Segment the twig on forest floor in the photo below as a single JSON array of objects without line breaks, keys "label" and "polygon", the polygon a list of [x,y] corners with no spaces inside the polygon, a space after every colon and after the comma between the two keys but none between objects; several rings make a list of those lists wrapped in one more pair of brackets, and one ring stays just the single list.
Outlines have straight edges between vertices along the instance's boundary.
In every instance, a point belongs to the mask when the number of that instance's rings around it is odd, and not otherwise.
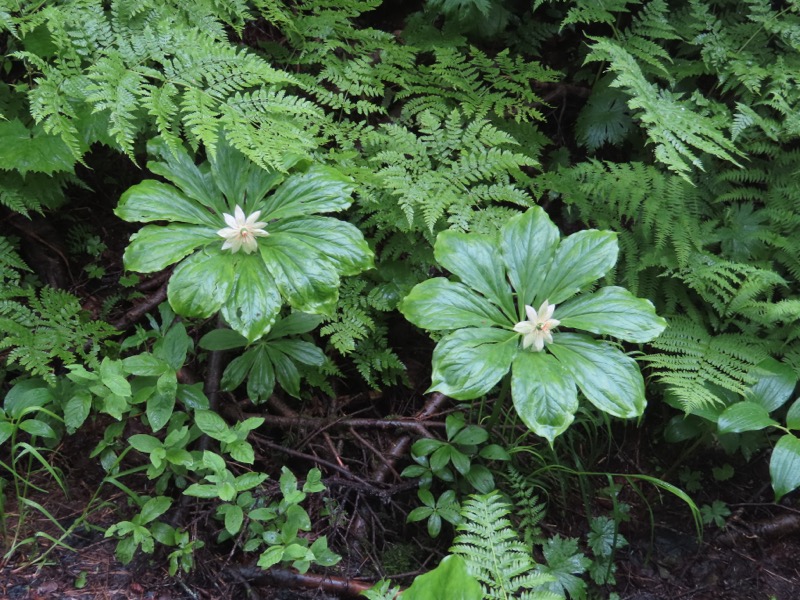
[{"label": "twig on forest floor", "polygon": [[373,586],[372,582],[361,581],[328,575],[309,573],[300,573],[288,569],[274,568],[265,571],[256,567],[243,566],[231,570],[233,575],[259,583],[266,583],[286,587],[297,587],[322,590],[326,592],[333,592],[343,596],[356,597]]},{"label": "twig on forest floor", "polygon": [[291,456],[304,459],[329,468],[343,474],[347,477],[369,487],[370,483],[354,474],[348,468],[339,466],[335,463],[319,457],[294,450],[268,440],[265,436],[254,432],[250,434],[254,440],[259,444]]},{"label": "twig on forest floor", "polygon": [[793,513],[792,514],[782,515],[766,521],[751,523],[746,523],[745,529],[728,530],[717,537],[715,541],[719,544],[727,546],[737,546],[754,539],[775,539],[800,532],[800,515]]},{"label": "twig on forest floor", "polygon": [[137,322],[148,312],[154,309],[166,299],[167,295],[167,287],[164,283],[156,292],[128,310],[121,318],[112,323],[112,326],[119,331],[123,331],[127,329],[132,325]]},{"label": "twig on forest floor", "polygon": [[[292,416],[276,415],[268,415],[262,427],[291,428],[315,428],[319,429],[340,428],[385,429],[402,429],[411,430],[420,435],[426,435],[426,428],[444,428],[446,424],[442,421],[425,421],[423,425],[418,419],[412,418],[330,418],[296,415]],[[243,413],[244,418],[252,416],[265,416],[260,413]]]},{"label": "twig on forest floor", "polygon": [[[390,474],[395,473],[394,464],[406,454],[410,447],[412,438],[409,434],[405,434],[396,439],[385,455],[386,461],[382,462],[374,471],[371,480],[375,483],[384,483]],[[420,412],[415,416],[416,420],[423,421],[438,412],[447,401],[449,397],[437,392],[430,396]],[[365,539],[366,522],[361,514],[356,514],[351,524],[351,533],[357,539]]]}]

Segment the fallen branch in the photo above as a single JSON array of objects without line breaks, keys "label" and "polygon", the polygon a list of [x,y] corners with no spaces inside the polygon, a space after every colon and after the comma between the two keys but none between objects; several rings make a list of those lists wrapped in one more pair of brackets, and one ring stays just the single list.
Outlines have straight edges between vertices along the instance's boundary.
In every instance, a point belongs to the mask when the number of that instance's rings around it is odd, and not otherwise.
[{"label": "fallen branch", "polygon": [[343,596],[356,597],[372,587],[374,583],[332,576],[309,573],[304,574],[288,569],[273,568],[265,571],[256,567],[245,566],[235,569],[235,575],[259,584],[272,584],[282,588],[289,587],[313,589],[336,593]]},{"label": "fallen branch", "polygon": [[127,329],[132,325],[137,322],[148,312],[154,309],[166,299],[167,295],[167,287],[165,283],[153,294],[145,299],[140,303],[130,309],[119,319],[112,323],[112,326],[119,331],[123,331]]},{"label": "fallen branch", "polygon": [[[371,478],[373,483],[384,483],[390,474],[395,473],[394,464],[409,451],[412,438],[409,434],[405,434],[396,439],[384,456],[385,460],[375,469]],[[423,421],[432,416],[447,402],[448,397],[438,392],[431,395],[420,412],[414,418],[418,421]],[[366,522],[361,514],[356,514],[352,522],[351,531],[356,539],[365,539]]]}]

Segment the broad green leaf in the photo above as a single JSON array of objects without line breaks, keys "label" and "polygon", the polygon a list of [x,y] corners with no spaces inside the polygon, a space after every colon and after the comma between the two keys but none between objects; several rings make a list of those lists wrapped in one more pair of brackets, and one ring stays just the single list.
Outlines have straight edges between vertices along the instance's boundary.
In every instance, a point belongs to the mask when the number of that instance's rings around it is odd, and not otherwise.
[{"label": "broad green leaf", "polygon": [[488,432],[483,428],[475,425],[471,425],[464,428],[453,437],[451,441],[456,444],[473,445],[481,444],[487,440],[489,436]]},{"label": "broad green leaf", "polygon": [[193,346],[193,340],[186,332],[186,328],[182,322],[178,321],[171,325],[165,335],[154,344],[153,350],[153,354],[162,359],[175,371],[179,370],[185,364],[187,355]]},{"label": "broad green leaf", "polygon": [[300,374],[294,362],[287,356],[271,345],[266,345],[265,349],[272,363],[277,381],[283,390],[295,398],[299,398],[300,390]]},{"label": "broad green leaf", "polygon": [[719,418],[717,423],[720,434],[731,433],[737,433],[760,430],[770,426],[778,426],[777,422],[770,418],[767,409],[759,404],[749,401],[741,401],[725,409]]},{"label": "broad green leaf", "polygon": [[43,381],[36,379],[29,379],[21,381],[13,386],[6,395],[4,402],[4,407],[9,416],[15,419],[19,419],[34,408],[39,408],[51,403],[54,399],[51,389],[47,387]]},{"label": "broad green leaf", "polygon": [[58,436],[51,426],[45,422],[34,418],[22,420],[19,426],[22,430],[30,434],[50,439],[56,439]]},{"label": "broad green leaf", "polygon": [[117,420],[121,420],[124,412],[126,412],[129,408],[129,404],[126,397],[115,394],[109,394],[103,398],[102,411],[105,412]]},{"label": "broad green leaf", "polygon": [[227,531],[232,535],[238,533],[242,525],[244,516],[242,508],[236,505],[228,505],[225,513],[224,524]]},{"label": "broad green leaf", "polygon": [[422,438],[413,443],[411,450],[412,456],[420,457],[421,456],[427,456],[444,445],[444,442],[436,439],[428,438]]},{"label": "broad green leaf", "polygon": [[234,484],[237,492],[242,492],[256,487],[265,481],[269,477],[265,473],[248,472],[236,477]]},{"label": "broad green leaf", "polygon": [[226,464],[224,459],[220,455],[210,451],[203,451],[202,464],[216,473],[219,474],[226,472]]},{"label": "broad green leaf", "polygon": [[317,468],[313,468],[309,470],[306,479],[303,485],[303,492],[310,493],[315,493],[325,491],[325,487],[321,480],[322,476],[321,471]]},{"label": "broad green leaf", "polygon": [[255,454],[252,445],[245,441],[241,440],[229,444],[226,449],[234,460],[246,464],[253,464],[255,459]]},{"label": "broad green leaf", "polygon": [[218,249],[212,252],[208,250],[198,252],[184,261],[175,269],[168,285],[168,298],[170,305],[176,313],[184,316],[207,318],[219,311],[232,289],[235,278],[235,261],[231,256],[222,254]]},{"label": "broad green leaf", "polygon": [[338,563],[341,559],[341,557],[328,549],[327,536],[320,536],[314,541],[310,547],[310,551],[314,554],[314,562],[322,566],[329,567]]},{"label": "broad green leaf", "polygon": [[262,259],[256,254],[240,257],[236,270],[236,275],[233,291],[222,307],[222,315],[231,327],[246,338],[248,342],[252,342],[263,336],[270,328],[275,321],[282,306],[282,299],[273,278],[267,270]]},{"label": "broad green leaf", "polygon": [[589,286],[608,272],[616,263],[618,252],[618,246],[615,233],[609,231],[585,230],[571,235],[561,241],[542,285],[536,292],[535,305],[544,300],[548,300],[551,304],[559,304]]},{"label": "broad green leaf", "polygon": [[75,394],[66,404],[64,408],[64,423],[68,431],[71,433],[78,429],[84,423],[90,412],[92,401],[92,396],[89,392],[78,390]]},{"label": "broad green leaf", "polygon": [[203,433],[216,440],[229,443],[236,440],[236,437],[222,417],[210,410],[197,410],[195,413],[195,422],[197,426]]},{"label": "broad green leaf", "polygon": [[218,490],[217,486],[202,484],[192,484],[183,491],[184,495],[209,499],[218,497]]},{"label": "broad green leaf", "polygon": [[313,313],[330,314],[334,308],[338,297],[339,278],[332,265],[326,260],[312,247],[299,240],[294,236],[281,231],[259,240],[259,249],[268,270],[273,277],[281,293],[296,310]]},{"label": "broad green leaf", "polygon": [[237,388],[244,380],[247,376],[258,354],[257,350],[250,350],[245,352],[240,356],[234,359],[229,363],[224,372],[221,381],[220,386],[223,391],[231,391]]},{"label": "broad green leaf", "polygon": [[275,383],[275,371],[272,363],[265,349],[262,347],[256,350],[254,359],[248,378],[247,387],[247,392],[251,400],[255,402],[263,401],[267,400],[273,391]]},{"label": "broad green leaf", "polygon": [[786,419],[786,426],[791,429],[796,430],[800,430],[800,399],[796,399],[792,404],[787,412]]},{"label": "broad green leaf", "polygon": [[484,595],[481,585],[468,571],[465,560],[457,555],[450,555],[445,557],[435,569],[415,578],[412,584],[402,595],[402,600],[441,600],[445,598],[449,600],[482,600]]},{"label": "broad green leaf", "polygon": [[494,477],[489,469],[482,465],[477,465],[473,464],[470,469],[465,475],[466,480],[480,493],[487,494],[496,488]]},{"label": "broad green leaf", "polygon": [[159,431],[169,420],[173,413],[175,402],[175,394],[157,392],[148,398],[146,406],[146,414],[151,428],[153,432]]},{"label": "broad green leaf", "polygon": [[281,561],[283,557],[284,550],[284,546],[272,546],[261,554],[256,565],[263,569],[268,569]]},{"label": "broad green leaf", "polygon": [[167,511],[172,503],[172,499],[164,496],[160,496],[150,499],[145,503],[139,515],[133,519],[134,521],[141,525],[148,523],[159,517]]},{"label": "broad green leaf", "polygon": [[464,328],[456,331],[444,337],[435,348],[432,361],[433,367],[432,384],[428,391],[437,391],[459,400],[473,399],[488,393],[508,371],[518,348],[516,333],[494,328]]},{"label": "broad green leaf", "polygon": [[449,330],[467,327],[488,327],[493,324],[504,326],[512,326],[511,321],[501,313],[498,308],[463,284],[452,282],[444,278],[433,278],[416,285],[397,307],[411,323],[428,330]]},{"label": "broad green leaf", "polygon": [[241,206],[248,215],[256,209],[256,203],[260,203],[266,191],[275,185],[281,178],[280,173],[266,171],[246,158],[229,144],[225,138],[221,136],[214,152],[209,161],[214,182],[227,198],[229,206]]},{"label": "broad green leaf", "polygon": [[188,409],[208,409],[209,405],[209,401],[203,391],[203,382],[199,382],[190,385],[186,384],[178,384],[176,392],[176,396],[183,404]]},{"label": "broad green leaf", "polygon": [[322,254],[326,260],[336,265],[338,273],[345,276],[354,275],[374,267],[373,254],[359,229],[352,224],[329,217],[297,217],[281,221],[266,229],[272,234],[280,232],[293,236]]},{"label": "broad green leaf", "polygon": [[634,418],[642,414],[646,404],[643,379],[637,363],[614,346],[608,343],[594,340],[582,334],[560,333],[547,348],[554,354],[564,368],[573,378],[585,396],[598,408],[612,415],[622,418]]},{"label": "broad green leaf", "polygon": [[526,305],[532,305],[537,294],[543,283],[558,246],[559,231],[542,208],[533,206],[523,214],[513,217],[502,227],[500,237],[500,246],[504,261],[508,269],[508,277],[518,295],[519,311]]},{"label": "broad green leaf", "polygon": [[791,434],[780,437],[773,450],[769,468],[776,501],[780,500],[784,495],[800,487],[800,439]]},{"label": "broad green leaf", "polygon": [[300,312],[294,312],[287,316],[277,321],[271,330],[267,338],[271,340],[276,338],[299,334],[307,333],[315,329],[322,321],[322,316]]},{"label": "broad green leaf", "polygon": [[214,215],[205,208],[189,199],[174,186],[154,180],[146,180],[131,187],[122,194],[118,205],[114,212],[120,218],[129,222],[144,222],[165,221],[208,226],[215,230],[225,226],[222,215]]},{"label": "broad green leaf", "polygon": [[775,411],[786,403],[791,396],[797,383],[797,377],[791,367],[772,358],[767,358],[758,365],[758,369],[754,374],[759,380],[744,394],[747,399],[762,406],[769,412]]},{"label": "broad green leaf", "polygon": [[666,326],[666,320],[656,315],[653,304],[648,300],[636,297],[625,288],[610,286],[589,294],[585,294],[557,307],[554,317],[561,321],[561,326],[588,331],[593,333],[613,336],[626,341],[641,343],[649,341],[660,335]]},{"label": "broad green leaf", "polygon": [[507,279],[500,251],[496,240],[490,236],[473,233],[469,234],[455,231],[444,231],[437,236],[434,254],[437,262],[459,278],[463,283],[477,291],[501,308],[509,319],[514,319],[517,312],[514,306],[511,288]]},{"label": "broad green leaf", "polygon": [[213,351],[228,350],[236,348],[241,348],[247,346],[248,342],[246,338],[239,333],[230,329],[216,329],[207,333],[199,340],[198,345],[204,349]]},{"label": "broad green leaf", "polygon": [[188,426],[184,426],[177,429],[173,429],[169,432],[164,441],[164,446],[174,446],[178,445],[183,446],[189,441],[190,435],[189,428]]},{"label": "broad green leaf", "polygon": [[353,189],[351,180],[335,169],[315,164],[307,172],[291,176],[278,188],[272,196],[268,197],[262,206],[262,219],[267,220],[284,219],[297,216],[307,216],[311,214],[341,211],[349,207],[352,202],[350,195]]},{"label": "broad green leaf", "polygon": [[309,342],[293,339],[288,340],[277,340],[269,343],[268,347],[279,351],[296,361],[306,365],[321,366],[325,360],[325,355],[319,347]]},{"label": "broad green leaf", "polygon": [[101,381],[105,387],[109,389],[113,394],[124,397],[131,396],[131,388],[126,376],[122,361],[118,360],[113,360],[106,357],[101,363],[99,371]]},{"label": "broad green leaf", "polygon": [[124,252],[123,259],[126,269],[141,273],[146,273],[160,271],[168,266],[181,260],[201,246],[219,242],[221,248],[222,240],[212,229],[204,226],[174,224],[166,226],[147,225],[134,234]]},{"label": "broad green leaf", "polygon": [[146,167],[154,174],[159,175],[170,181],[180,188],[187,196],[197,201],[216,212],[220,212],[224,205],[221,195],[208,169],[201,170],[185,150],[181,147],[175,154],[161,138],[157,137],[148,142],[147,150],[150,155],[159,157],[163,162],[149,161]]},{"label": "broad green leaf", "polygon": [[135,434],[128,438],[129,444],[135,449],[141,452],[149,454],[155,449],[164,447],[163,446],[162,442],[153,436],[145,434]]},{"label": "broad green leaf", "polygon": [[0,421],[0,445],[1,445],[10,438],[15,430],[15,427],[13,423],[6,421]]},{"label": "broad green leaf", "polygon": [[512,364],[512,374],[511,385],[513,404],[522,421],[536,434],[546,439],[552,444],[555,438],[566,430],[574,420],[574,415],[579,405],[576,386],[572,377],[555,358],[543,352],[519,351]]},{"label": "broad green leaf", "polygon": [[170,366],[157,357],[150,353],[142,353],[140,354],[128,357],[122,360],[124,370],[129,374],[141,376],[158,376],[170,369]]}]

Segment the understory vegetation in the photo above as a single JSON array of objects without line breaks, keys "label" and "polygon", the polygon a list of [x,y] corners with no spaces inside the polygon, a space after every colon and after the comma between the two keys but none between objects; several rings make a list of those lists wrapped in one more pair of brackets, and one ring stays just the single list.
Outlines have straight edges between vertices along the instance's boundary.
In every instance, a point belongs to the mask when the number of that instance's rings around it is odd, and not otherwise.
[{"label": "understory vegetation", "polygon": [[[768,487],[776,503],[800,487],[800,184],[800,2],[752,0],[310,0],[0,0],[0,541],[0,564],[40,567],[73,548],[76,532],[93,531],[113,540],[119,562],[157,565],[177,581],[191,581],[204,561],[219,560],[237,586],[269,573],[326,575],[330,592],[362,593],[370,599],[614,598],[631,513],[644,523],[665,497],[678,501],[697,532],[724,527],[732,511],[710,491],[707,504],[692,498],[702,484],[687,462],[699,455],[726,457],[711,465],[717,491],[749,460],[769,461],[752,487]],[[67,521],[48,505],[46,497],[82,499]],[[558,515],[578,510],[581,524],[559,531]],[[631,451],[643,427],[658,441]],[[637,460],[606,463],[612,448]]]}]

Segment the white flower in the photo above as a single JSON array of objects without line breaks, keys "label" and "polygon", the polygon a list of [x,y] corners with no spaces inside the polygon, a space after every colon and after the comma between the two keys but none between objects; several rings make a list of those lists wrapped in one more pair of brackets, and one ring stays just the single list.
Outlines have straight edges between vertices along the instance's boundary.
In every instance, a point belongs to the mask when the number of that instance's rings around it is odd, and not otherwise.
[{"label": "white flower", "polygon": [[559,320],[551,318],[555,309],[556,305],[550,304],[545,300],[540,307],[538,312],[532,307],[528,305],[525,306],[526,313],[528,320],[519,322],[513,327],[514,331],[523,335],[523,348],[527,349],[532,345],[537,352],[543,350],[545,343],[552,343],[553,341],[551,330],[560,324]]},{"label": "white flower", "polygon": [[260,215],[261,211],[255,211],[246,218],[243,210],[237,205],[235,208],[233,216],[229,214],[223,214],[223,218],[228,226],[217,231],[216,234],[226,239],[221,249],[224,250],[230,248],[234,254],[242,248],[247,255],[257,250],[257,242],[256,237],[261,237],[270,235],[263,228],[268,224],[264,222],[256,222]]}]

